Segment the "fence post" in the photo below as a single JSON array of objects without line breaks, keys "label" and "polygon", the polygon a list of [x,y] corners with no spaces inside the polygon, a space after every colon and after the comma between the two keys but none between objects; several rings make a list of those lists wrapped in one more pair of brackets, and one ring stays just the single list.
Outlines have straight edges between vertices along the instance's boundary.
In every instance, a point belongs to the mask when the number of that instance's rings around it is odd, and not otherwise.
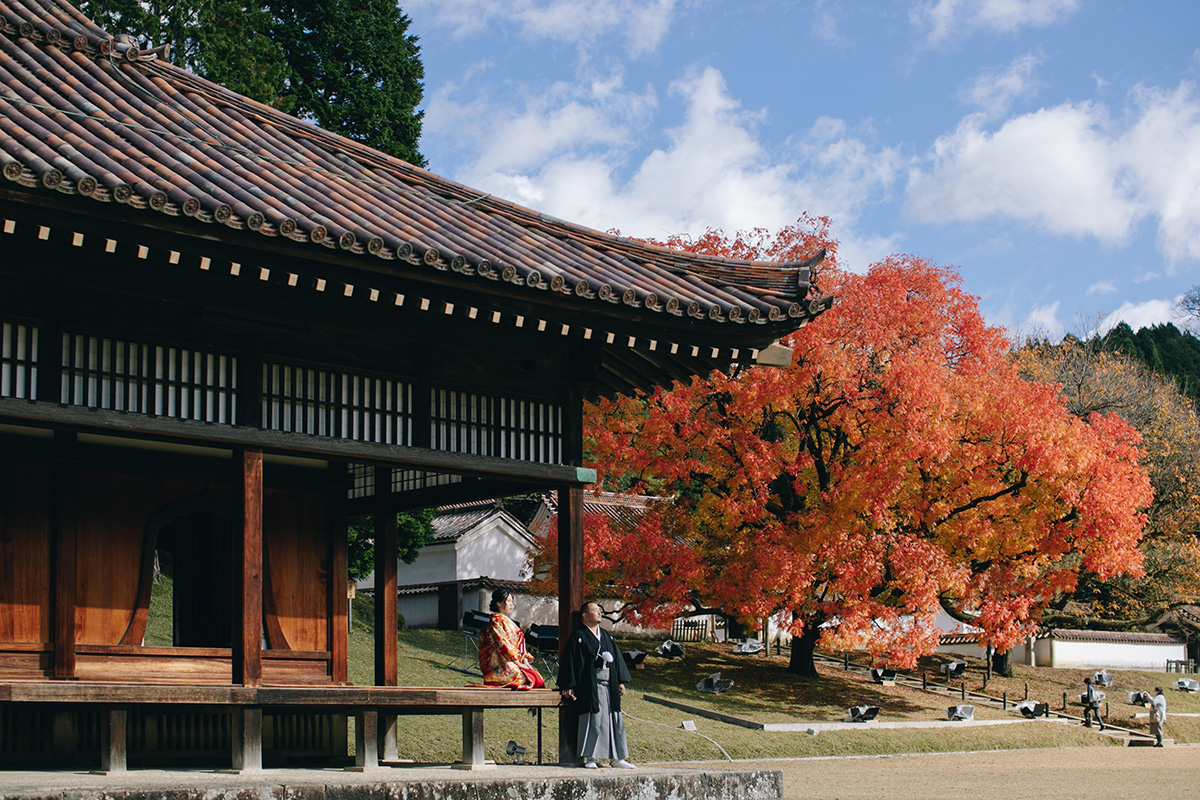
[{"label": "fence post", "polygon": [[1064,711],[1067,710],[1067,692],[1064,691],[1062,695],[1063,701],[1063,706],[1062,706]]},{"label": "fence post", "polygon": [[922,681],[922,690],[925,691],[927,690],[927,673],[923,670],[921,675]]},{"label": "fence post", "polygon": [[1002,710],[1007,710],[1007,692],[1005,691],[1002,696]]},{"label": "fence post", "polygon": [[964,703],[966,700],[966,691],[965,678],[961,684],[961,698]]},{"label": "fence post", "polygon": [[1024,699],[1028,701],[1028,695],[1029,689],[1027,681],[1024,685]]},{"label": "fence post", "polygon": [[843,667],[844,671],[849,671],[849,657],[848,652],[844,654],[844,662]]}]

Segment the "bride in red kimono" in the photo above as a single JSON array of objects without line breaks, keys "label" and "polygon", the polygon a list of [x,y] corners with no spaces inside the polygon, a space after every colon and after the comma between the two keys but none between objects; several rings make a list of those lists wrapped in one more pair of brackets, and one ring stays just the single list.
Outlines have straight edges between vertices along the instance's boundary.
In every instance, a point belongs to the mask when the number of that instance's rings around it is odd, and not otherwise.
[{"label": "bride in red kimono", "polygon": [[545,682],[533,665],[534,658],[526,649],[524,632],[511,618],[515,605],[512,593],[506,589],[500,588],[493,592],[490,607],[493,613],[490,624],[479,636],[479,661],[485,684],[517,688],[542,688]]}]

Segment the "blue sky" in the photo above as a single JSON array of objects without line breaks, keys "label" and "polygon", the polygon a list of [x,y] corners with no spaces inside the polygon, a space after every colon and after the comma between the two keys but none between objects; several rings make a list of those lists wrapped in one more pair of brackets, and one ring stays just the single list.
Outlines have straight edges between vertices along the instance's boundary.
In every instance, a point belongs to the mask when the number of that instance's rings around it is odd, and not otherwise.
[{"label": "blue sky", "polygon": [[858,272],[891,253],[909,253],[958,268],[988,320],[1017,334],[1078,332],[1122,318],[1135,327],[1174,320],[1173,303],[1200,279],[1200,6],[1193,0],[897,0],[890,2],[818,0],[400,0],[421,42],[426,78],[423,152],[435,172],[552,215],[601,229],[649,237],[762,227],[777,229],[806,213],[831,217],[843,265]]}]

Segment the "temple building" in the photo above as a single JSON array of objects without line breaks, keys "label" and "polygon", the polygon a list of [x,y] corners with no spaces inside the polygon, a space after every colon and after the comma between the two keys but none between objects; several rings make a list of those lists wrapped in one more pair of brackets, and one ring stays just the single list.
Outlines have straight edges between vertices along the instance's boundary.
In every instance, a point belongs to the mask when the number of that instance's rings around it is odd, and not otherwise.
[{"label": "temple building", "polygon": [[[346,526],[350,517],[372,517],[376,533],[376,685],[396,689],[396,511],[539,491],[557,491],[561,615],[582,601],[582,492],[595,476],[582,462],[582,403],[780,354],[778,340],[831,305],[811,283],[820,254],[801,264],[751,263],[680,253],[570,224],[443,178],[231,92],[107,34],[64,0],[6,0],[0,7],[0,614],[0,763],[57,763],[99,749],[106,760],[234,749],[234,765],[250,769],[283,753],[345,752],[345,713],[370,714],[386,706],[476,714],[479,702],[464,694],[408,699],[400,692],[355,693],[347,677]],[[163,634],[148,639],[157,575],[174,580]],[[374,715],[357,732],[373,737]]]}]

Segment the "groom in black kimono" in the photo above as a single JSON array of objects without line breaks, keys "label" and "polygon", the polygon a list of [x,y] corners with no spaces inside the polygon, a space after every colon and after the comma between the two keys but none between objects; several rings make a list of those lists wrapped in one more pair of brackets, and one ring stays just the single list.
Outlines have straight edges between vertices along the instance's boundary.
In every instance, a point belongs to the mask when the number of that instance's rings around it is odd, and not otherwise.
[{"label": "groom in black kimono", "polygon": [[565,649],[563,663],[558,676],[558,687],[563,697],[570,705],[563,708],[578,715],[576,755],[584,760],[584,768],[597,769],[597,759],[608,759],[612,767],[631,769],[636,766],[627,760],[628,751],[620,701],[630,680],[629,669],[611,634],[601,628],[602,610],[598,603],[588,602],[581,609],[582,626],[571,635]]}]

